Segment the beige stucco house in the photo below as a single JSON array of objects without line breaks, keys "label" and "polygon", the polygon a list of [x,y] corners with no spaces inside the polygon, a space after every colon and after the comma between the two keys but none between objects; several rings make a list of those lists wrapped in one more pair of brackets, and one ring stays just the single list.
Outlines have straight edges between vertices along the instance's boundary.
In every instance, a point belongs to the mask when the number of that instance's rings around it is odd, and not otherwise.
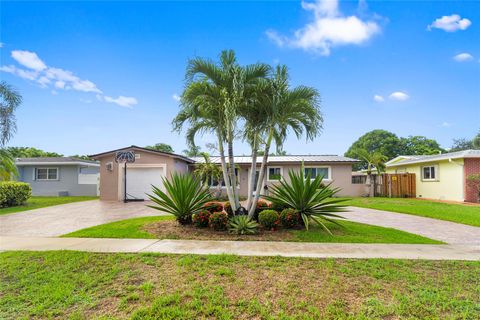
[{"label": "beige stucco house", "polygon": [[467,202],[477,202],[477,194],[467,183],[467,177],[472,174],[480,174],[480,150],[466,150],[462,151],[435,155],[405,156],[400,156],[393,159],[386,163],[387,173],[414,173],[416,177],[416,197],[421,198]]}]

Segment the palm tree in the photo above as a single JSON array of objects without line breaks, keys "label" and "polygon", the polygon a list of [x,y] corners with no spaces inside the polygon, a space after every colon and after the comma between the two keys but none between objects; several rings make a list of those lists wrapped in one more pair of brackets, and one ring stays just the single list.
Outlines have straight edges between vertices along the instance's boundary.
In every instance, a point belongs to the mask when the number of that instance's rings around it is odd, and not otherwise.
[{"label": "palm tree", "polygon": [[[175,130],[180,131],[185,123],[189,123],[190,127],[187,131],[187,141],[191,147],[195,145],[195,137],[198,133],[213,132],[217,137],[222,169],[228,197],[234,211],[239,207],[239,199],[236,180],[233,150],[233,143],[237,133],[237,125],[239,118],[238,111],[241,106],[249,102],[249,88],[267,75],[270,67],[264,64],[258,63],[242,67],[238,64],[235,54],[232,50],[222,51],[218,64],[202,58],[195,58],[189,61],[186,74],[186,86],[181,99],[181,110],[173,122]],[[228,159],[228,167],[225,155],[225,143],[227,147]]]},{"label": "palm tree", "polygon": [[366,184],[369,189],[369,196],[374,198],[376,184],[372,174],[372,170],[376,169],[378,175],[379,174],[385,171],[385,162],[389,159],[379,152],[375,152],[371,153],[364,149],[359,149],[357,152],[358,156],[367,163],[367,182]]},{"label": "palm tree", "polygon": [[215,196],[217,198],[219,198],[221,194],[221,188],[223,180],[222,179],[222,171],[218,165],[211,162],[209,154],[207,152],[203,152],[200,154],[204,157],[204,162],[196,164],[196,169],[195,167],[194,174],[200,178],[203,183],[205,187],[209,187],[209,183],[211,178],[215,179],[217,182],[217,188]]},{"label": "palm tree", "polygon": [[13,87],[6,83],[3,80],[0,84],[0,145],[3,147],[10,139],[16,131],[16,120],[14,114],[15,109],[20,105],[22,101],[22,97]]},{"label": "palm tree", "polygon": [[[272,142],[274,141],[277,147],[277,151],[281,150],[289,132],[292,131],[299,139],[304,133],[307,140],[313,140],[321,131],[323,123],[323,119],[320,110],[320,97],[318,91],[312,87],[300,86],[290,89],[287,66],[279,65],[272,76],[268,81],[266,93],[259,96],[259,104],[264,107],[259,110],[264,119],[263,125],[257,126],[250,126],[262,131],[258,135],[262,137],[264,148],[263,153],[263,157],[256,188],[257,191],[249,208],[249,216],[253,217],[258,200],[260,196],[260,191],[264,183],[265,170]],[[255,169],[250,179],[255,178]]]},{"label": "palm tree", "polygon": [[15,164],[15,160],[12,156],[7,150],[2,148],[1,150],[0,148],[0,181],[8,181],[17,176],[18,176],[18,173],[17,168]]}]

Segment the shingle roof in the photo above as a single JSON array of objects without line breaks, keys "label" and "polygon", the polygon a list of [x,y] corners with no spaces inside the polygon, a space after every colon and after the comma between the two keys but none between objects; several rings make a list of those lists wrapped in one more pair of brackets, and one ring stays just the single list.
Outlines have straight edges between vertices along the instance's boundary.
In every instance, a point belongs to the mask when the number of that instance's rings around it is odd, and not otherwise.
[{"label": "shingle roof", "polygon": [[465,151],[460,151],[441,154],[433,155],[407,156],[409,157],[404,160],[401,160],[397,162],[391,164],[387,163],[387,167],[402,166],[402,165],[420,163],[439,161],[452,159],[475,158],[480,158],[480,150],[463,150]]},{"label": "shingle roof", "polygon": [[17,165],[40,164],[75,164],[96,165],[100,164],[96,161],[90,160],[86,160],[73,157],[38,157],[34,158],[16,158],[15,161]]},{"label": "shingle roof", "polygon": [[[355,163],[360,161],[358,160],[342,156],[332,155],[289,155],[285,156],[268,156],[268,163],[288,163],[313,162],[332,162]],[[235,156],[234,160],[236,164],[250,164],[252,161],[252,156]],[[210,159],[212,163],[220,163],[220,156],[211,156]],[[204,163],[204,157],[193,157],[192,159],[197,162]],[[257,162],[261,163],[262,159],[262,155],[257,157]]]}]

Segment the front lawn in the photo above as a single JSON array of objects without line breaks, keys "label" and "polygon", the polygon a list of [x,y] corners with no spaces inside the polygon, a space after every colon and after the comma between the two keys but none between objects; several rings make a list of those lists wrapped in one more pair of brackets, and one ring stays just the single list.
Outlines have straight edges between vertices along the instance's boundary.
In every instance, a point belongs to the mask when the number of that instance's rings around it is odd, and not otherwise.
[{"label": "front lawn", "polygon": [[318,226],[312,225],[309,231],[303,230],[292,230],[262,231],[257,235],[246,235],[242,236],[231,234],[226,231],[214,231],[208,228],[196,228],[192,226],[180,226],[169,216],[155,217],[135,218],[101,225],[81,230],[65,235],[67,237],[112,238],[143,238],[176,239],[221,240],[251,240],[274,241],[317,242],[364,243],[396,243],[437,244],[442,242],[398,230],[347,221],[339,221],[341,227],[331,223],[326,224],[335,236],[332,236]]},{"label": "front lawn", "polygon": [[44,252],[9,252],[0,254],[0,319],[56,318],[61,319],[118,319],[365,319],[477,319],[480,312],[479,280],[480,262],[401,260],[310,259],[271,257],[242,257],[226,255],[199,256],[187,255],[127,254],[103,254],[62,251]]},{"label": "front lawn", "polygon": [[0,215],[19,212],[29,210],[35,209],[57,205],[69,203],[74,202],[84,201],[98,199],[98,197],[84,196],[68,196],[64,197],[52,196],[33,196],[23,205],[5,208],[0,208]]},{"label": "front lawn", "polygon": [[417,199],[395,198],[379,198],[354,198],[349,200],[344,204],[354,206],[382,210],[409,214],[426,217],[449,221],[480,227],[480,206],[464,204],[455,204],[433,201]]}]

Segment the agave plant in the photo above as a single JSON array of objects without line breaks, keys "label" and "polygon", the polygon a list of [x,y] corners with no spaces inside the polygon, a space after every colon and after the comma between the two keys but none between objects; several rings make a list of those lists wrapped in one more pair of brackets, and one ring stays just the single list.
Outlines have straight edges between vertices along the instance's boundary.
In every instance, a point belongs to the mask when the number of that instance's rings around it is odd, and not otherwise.
[{"label": "agave plant", "polygon": [[251,219],[246,215],[237,215],[232,218],[229,223],[229,230],[231,233],[240,234],[238,235],[255,234],[257,231],[258,227],[258,223]]},{"label": "agave plant", "polygon": [[299,173],[289,170],[290,182],[280,181],[280,184],[273,186],[270,190],[270,196],[265,196],[266,199],[272,202],[275,207],[293,208],[300,214],[306,228],[308,231],[310,220],[318,224],[331,234],[324,222],[327,221],[338,224],[333,218],[344,218],[333,213],[346,211],[346,206],[338,203],[346,200],[332,198],[340,189],[331,187],[330,184],[324,186],[322,183],[323,177],[318,175],[312,180],[309,173],[305,177],[303,165]]},{"label": "agave plant", "polygon": [[208,187],[203,186],[200,180],[195,176],[188,174],[183,174],[173,173],[170,179],[164,179],[163,181],[165,192],[159,188],[152,185],[152,189],[153,195],[148,194],[148,197],[157,205],[148,205],[149,207],[174,215],[180,224],[187,224],[191,222],[192,214],[196,214],[203,210],[205,204],[213,200],[209,191]]}]

